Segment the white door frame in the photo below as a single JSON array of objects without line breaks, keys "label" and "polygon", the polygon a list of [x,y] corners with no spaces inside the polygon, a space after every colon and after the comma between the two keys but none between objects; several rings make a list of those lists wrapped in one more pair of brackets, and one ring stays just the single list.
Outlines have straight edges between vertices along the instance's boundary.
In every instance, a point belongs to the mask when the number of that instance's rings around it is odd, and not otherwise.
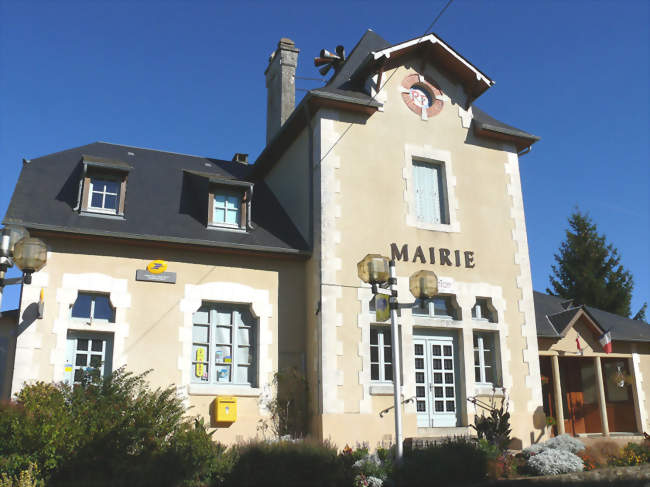
[{"label": "white door frame", "polygon": [[[457,362],[459,356],[457,342],[452,331],[452,334],[414,335],[413,340],[414,346],[417,423],[417,427],[456,427],[460,420],[460,404],[459,397],[462,393],[459,383],[460,375],[460,368]],[[418,365],[425,365],[419,369]]]}]

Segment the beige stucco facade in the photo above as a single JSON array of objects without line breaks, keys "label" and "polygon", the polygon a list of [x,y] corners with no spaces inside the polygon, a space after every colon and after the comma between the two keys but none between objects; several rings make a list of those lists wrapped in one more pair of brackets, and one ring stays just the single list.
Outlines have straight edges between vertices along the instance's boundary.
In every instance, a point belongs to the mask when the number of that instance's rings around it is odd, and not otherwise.
[{"label": "beige stucco facade", "polygon": [[[502,377],[514,415],[513,432],[525,445],[534,431],[532,417],[541,405],[535,329],[532,314],[532,291],[517,156],[512,148],[476,140],[469,131],[462,90],[429,65],[422,74],[440,84],[444,95],[444,108],[435,118],[425,121],[415,115],[401,100],[400,81],[415,71],[408,65],[384,73],[385,82],[378,97],[384,102],[384,109],[368,118],[332,110],[320,110],[315,121],[320,157],[314,160],[316,180],[320,182],[320,234],[316,238],[314,258],[320,257],[320,274],[310,277],[321,283],[322,310],[315,325],[320,342],[321,392],[319,399],[323,435],[339,442],[351,443],[362,438],[373,444],[393,437],[392,413],[378,421],[379,412],[392,404],[391,389],[373,387],[369,368],[369,328],[374,319],[367,307],[372,295],[356,275],[356,263],[369,252],[391,256],[391,244],[409,244],[409,261],[396,263],[401,301],[414,301],[408,290],[408,276],[420,269],[430,269],[453,283],[446,293],[454,295],[462,311],[462,321],[414,318],[408,309],[402,311],[404,399],[415,396],[412,337],[432,331],[447,331],[459,339],[462,368],[459,426],[471,424],[475,410],[463,399],[488,392],[474,387],[472,331],[477,328],[498,332]],[[413,159],[444,163],[450,224],[433,229],[415,222],[411,177]],[[429,247],[473,251],[475,267],[430,264]],[[499,315],[498,323],[480,323],[470,317],[477,296],[491,299]],[[413,402],[404,406],[405,436],[435,436],[435,429],[417,428]],[[414,255],[418,246],[422,247],[427,263]]]}]

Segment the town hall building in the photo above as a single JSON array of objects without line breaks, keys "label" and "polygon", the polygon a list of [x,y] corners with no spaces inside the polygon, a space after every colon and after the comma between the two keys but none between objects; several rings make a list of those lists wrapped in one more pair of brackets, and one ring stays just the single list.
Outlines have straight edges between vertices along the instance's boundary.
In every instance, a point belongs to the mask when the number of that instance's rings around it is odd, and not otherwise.
[{"label": "town hall building", "polygon": [[[97,142],[25,161],[3,225],[20,225],[47,244],[47,264],[23,286],[19,310],[0,316],[0,396],[7,399],[33,380],[76,382],[87,369],[103,375],[122,367],[135,372],[152,371],[148,377],[154,386],[176,385],[193,414],[205,416],[217,430],[213,438],[227,444],[257,436],[276,371],[294,367],[307,379],[308,434],[338,444],[394,442],[392,341],[389,324],[377,320],[372,290],[357,276],[357,263],[368,253],[394,258],[401,306],[399,319],[404,437],[414,439],[473,433],[469,426],[482,409],[469,399],[487,400],[493,395],[510,403],[513,445],[521,447],[552,433],[638,434],[647,429],[650,370],[650,336],[647,325],[533,292],[519,163],[539,137],[494,119],[474,104],[495,82],[434,33],[393,45],[369,29],[350,53],[324,54],[334,73],[326,85],[308,92],[296,107],[294,82],[299,50],[290,39],[281,39],[265,71],[268,94],[266,147],[253,164],[244,153],[224,160]],[[430,300],[415,299],[409,292],[409,276],[422,268],[436,272],[439,294]],[[610,328],[615,349],[608,355],[598,340]],[[555,432],[546,426],[554,418]]]}]

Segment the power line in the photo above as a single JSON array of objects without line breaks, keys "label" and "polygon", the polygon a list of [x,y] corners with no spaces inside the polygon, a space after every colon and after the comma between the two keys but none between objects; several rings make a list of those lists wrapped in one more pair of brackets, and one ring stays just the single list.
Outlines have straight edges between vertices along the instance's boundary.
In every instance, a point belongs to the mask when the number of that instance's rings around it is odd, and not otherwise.
[{"label": "power line", "polygon": [[[453,0],[449,0],[446,5],[442,8],[438,14],[420,37],[415,45],[419,44],[426,35],[438,21],[447,9],[453,2]],[[353,126],[355,124],[351,122],[344,131],[315,166],[315,168],[319,167],[323,161]],[[371,103],[375,101],[376,98],[381,90],[381,87],[376,87],[378,88],[377,92],[365,106],[370,106]],[[397,73],[397,69],[395,69],[388,78],[384,81],[383,85],[386,86],[392,77]]]}]

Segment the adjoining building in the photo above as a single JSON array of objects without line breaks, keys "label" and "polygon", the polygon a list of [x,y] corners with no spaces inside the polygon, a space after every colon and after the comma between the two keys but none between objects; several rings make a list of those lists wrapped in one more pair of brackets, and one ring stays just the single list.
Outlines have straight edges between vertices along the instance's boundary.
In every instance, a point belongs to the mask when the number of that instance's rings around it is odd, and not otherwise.
[{"label": "adjoining building", "polygon": [[[591,335],[612,324],[592,309],[580,310],[562,326],[540,322],[540,311],[554,320],[559,311],[553,298],[543,298],[536,317],[518,160],[539,138],[492,118],[473,104],[495,82],[434,34],[392,45],[369,30],[347,56],[331,57],[335,73],[325,87],[309,91],[296,107],[294,80],[299,51],[290,39],[280,40],[265,73],[268,92],[267,145],[253,165],[243,153],[229,161],[98,142],[25,161],[3,224],[23,226],[48,244],[47,265],[24,286],[19,311],[1,322],[7,364],[3,395],[15,394],[24,383],[39,380],[76,382],[84,369],[104,374],[123,366],[136,372],[152,369],[149,379],[157,386],[176,384],[194,413],[210,417],[219,441],[229,443],[256,435],[276,370],[294,366],[307,377],[311,435],[338,443],[393,441],[391,337],[387,324],[376,321],[371,289],[358,278],[356,264],[368,253],[384,254],[396,260],[400,297],[409,301],[408,277],[420,268],[436,271],[440,295],[401,309],[402,389],[405,437],[419,438],[468,433],[477,410],[467,398],[508,394],[515,446],[524,446],[546,434],[546,416],[575,417],[575,407],[558,408],[542,382],[550,353],[556,374],[574,351],[565,345],[576,333],[593,346]],[[630,341],[614,332],[615,370],[623,360],[634,405],[636,424],[619,428],[642,432],[648,423],[642,376],[650,377],[650,352],[646,335]],[[611,367],[596,348],[585,348],[580,359],[604,370],[606,395]],[[44,308],[41,319],[37,310],[42,289]]]},{"label": "adjoining building", "polygon": [[543,397],[545,414],[553,419],[554,431],[561,434],[566,432],[573,435],[628,434],[645,432],[648,425],[648,407],[647,395],[650,391],[650,387],[644,379],[650,377],[650,325],[587,306],[575,306],[572,301],[535,292],[535,303]]}]

